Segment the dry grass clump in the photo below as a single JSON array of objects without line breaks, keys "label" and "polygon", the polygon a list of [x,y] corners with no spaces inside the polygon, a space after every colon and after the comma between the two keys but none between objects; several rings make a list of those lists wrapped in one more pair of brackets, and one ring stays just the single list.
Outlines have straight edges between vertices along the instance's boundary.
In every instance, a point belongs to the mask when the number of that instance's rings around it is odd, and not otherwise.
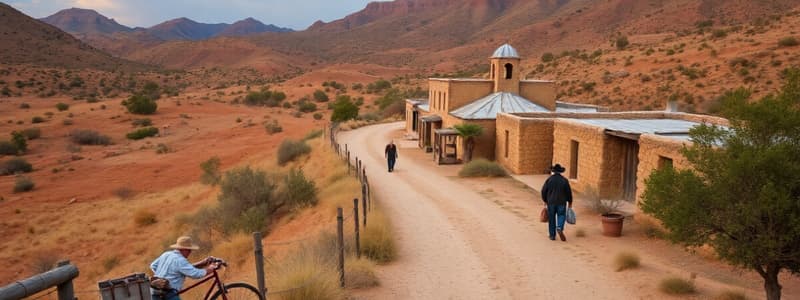
[{"label": "dry grass clump", "polygon": [[743,292],[735,291],[727,290],[729,291],[724,291],[712,299],[717,300],[746,300],[747,298]]},{"label": "dry grass clump", "polygon": [[148,210],[144,209],[139,209],[141,210],[137,210],[134,214],[134,221],[136,225],[141,226],[146,226],[151,225],[157,223],[157,220],[156,215]]},{"label": "dry grass clump", "polygon": [[464,165],[464,166],[458,175],[461,177],[502,177],[507,176],[507,172],[498,164],[494,162],[481,158],[480,159],[476,159]]},{"label": "dry grass clump", "polygon": [[619,272],[628,269],[634,269],[640,267],[640,259],[638,255],[634,253],[626,252],[620,252],[615,258],[614,263],[615,267],[615,271]]},{"label": "dry grass clump", "polygon": [[356,289],[373,287],[379,285],[379,281],[374,271],[376,264],[372,261],[363,257],[359,259],[358,258],[350,257],[345,261],[345,282],[347,287]]},{"label": "dry grass clump", "polygon": [[56,267],[56,265],[60,259],[55,251],[40,251],[33,254],[33,258],[31,260],[30,266],[32,273],[37,274],[46,272]]},{"label": "dry grass clump", "polygon": [[302,155],[307,154],[311,152],[311,147],[303,141],[297,141],[289,139],[285,139],[281,144],[278,149],[277,160],[279,165],[284,165],[289,162],[294,160]]},{"label": "dry grass clump", "polygon": [[28,177],[19,175],[16,178],[13,190],[14,193],[17,193],[31,191],[35,186],[35,184],[33,180]]},{"label": "dry grass clump", "polygon": [[269,291],[278,293],[275,297],[285,300],[318,299],[322,300],[329,299],[334,300],[345,299],[345,294],[339,285],[339,275],[336,268],[334,248],[323,246],[329,242],[321,240],[315,245],[306,245],[286,257],[282,257],[279,261],[267,261],[266,269],[268,273],[268,278],[272,278],[269,282]]},{"label": "dry grass clump", "polygon": [[660,224],[656,221],[648,217],[640,218],[636,220],[645,235],[649,238],[663,238],[666,234]]},{"label": "dry grass clump", "polygon": [[72,142],[77,144],[84,145],[111,145],[111,138],[107,136],[101,134],[95,131],[89,130],[75,130],[71,132],[71,138]]},{"label": "dry grass clump", "polygon": [[670,277],[662,280],[659,285],[659,290],[664,293],[672,295],[681,295],[692,294],[696,292],[696,289],[693,281],[688,280],[678,277]]},{"label": "dry grass clump", "polygon": [[367,227],[362,230],[361,237],[361,250],[362,254],[378,263],[386,263],[391,261],[396,258],[397,252],[395,241],[395,237],[387,217],[378,210],[373,210],[370,215],[369,213]]},{"label": "dry grass clump", "polygon": [[118,197],[122,200],[126,200],[132,198],[136,193],[133,189],[126,187],[122,187],[115,189],[113,192],[114,195]]}]

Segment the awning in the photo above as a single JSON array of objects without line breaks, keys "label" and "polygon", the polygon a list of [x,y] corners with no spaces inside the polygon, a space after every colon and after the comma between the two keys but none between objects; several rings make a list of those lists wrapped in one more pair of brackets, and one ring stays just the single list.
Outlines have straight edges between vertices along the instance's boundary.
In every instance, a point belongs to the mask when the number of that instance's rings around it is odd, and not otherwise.
[{"label": "awning", "polygon": [[443,119],[439,116],[437,115],[430,115],[428,116],[423,117],[420,119],[424,122],[441,122],[442,120]]},{"label": "awning", "polygon": [[445,128],[443,129],[436,129],[435,132],[437,134],[444,136],[458,135],[458,132],[455,130],[451,128]]}]

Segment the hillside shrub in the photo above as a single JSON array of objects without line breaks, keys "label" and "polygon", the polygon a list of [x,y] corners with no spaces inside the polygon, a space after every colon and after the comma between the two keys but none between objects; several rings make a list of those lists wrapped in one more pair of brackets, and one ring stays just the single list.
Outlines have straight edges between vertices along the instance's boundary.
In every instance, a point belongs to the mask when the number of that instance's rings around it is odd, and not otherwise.
[{"label": "hillside shrub", "polygon": [[152,120],[149,118],[142,118],[140,119],[135,119],[131,122],[132,126],[139,127],[143,127],[152,126]]},{"label": "hillside shrub", "polygon": [[546,62],[545,63],[553,61],[555,58],[554,54],[549,52],[545,52],[547,53],[542,54],[541,58],[542,62]]},{"label": "hillside shrub", "polygon": [[37,139],[41,137],[41,129],[36,127],[31,127],[33,128],[28,128],[23,130],[22,132],[23,134],[28,140],[32,140]]},{"label": "hillside shrub", "polygon": [[314,113],[313,116],[314,120],[321,120],[323,118],[323,114],[319,113]]},{"label": "hillside shrub", "polygon": [[333,112],[331,116],[331,121],[336,122],[342,122],[353,119],[357,118],[359,112],[359,108],[351,101],[351,97],[347,95],[341,95],[337,97],[337,101],[333,103]]},{"label": "hillside shrub", "polygon": [[289,162],[294,160],[302,155],[307,154],[311,152],[311,148],[303,141],[297,141],[289,139],[285,139],[281,144],[278,150],[277,161],[279,165],[284,165]]},{"label": "hillside shrub", "polygon": [[65,111],[69,109],[69,105],[68,104],[59,102],[59,103],[55,104],[57,105],[55,106],[58,111]]},{"label": "hillside shrub", "polygon": [[299,101],[297,105],[299,111],[305,113],[309,113],[313,112],[317,110],[317,106],[315,103],[308,101]]},{"label": "hillside shrub", "polygon": [[15,193],[25,192],[30,191],[34,189],[35,185],[34,181],[28,177],[24,176],[17,176],[14,186],[13,191]]},{"label": "hillside shrub", "polygon": [[318,203],[317,192],[316,186],[314,182],[306,178],[302,170],[291,169],[284,179],[284,194],[286,203],[293,207],[302,207],[313,206]]},{"label": "hillside shrub", "polygon": [[138,226],[148,226],[157,223],[157,220],[156,215],[148,210],[142,209],[138,210],[134,213],[134,223]]},{"label": "hillside shrub", "polygon": [[273,134],[282,132],[283,130],[282,126],[276,121],[278,120],[273,120],[266,122],[264,125],[266,132],[271,135]]},{"label": "hillside shrub", "polygon": [[33,118],[32,116],[31,122],[34,124],[41,123],[45,122],[45,119],[43,117],[39,116],[34,116]]},{"label": "hillside shrub", "polygon": [[674,295],[683,295],[695,293],[696,289],[694,284],[692,281],[677,277],[671,277],[662,280],[659,285],[659,290],[667,294]]},{"label": "hillside shrub", "polygon": [[143,139],[148,137],[152,137],[158,135],[159,131],[158,128],[154,127],[145,127],[136,130],[127,134],[126,135],[127,138],[133,140],[138,140]]},{"label": "hillside shrub", "polygon": [[507,176],[507,172],[498,164],[495,162],[480,158],[471,161],[465,165],[459,173],[459,177],[502,177]]},{"label": "hillside shrub", "polygon": [[629,42],[626,36],[620,36],[616,39],[615,44],[615,45],[618,50],[622,50],[626,48],[629,44]]},{"label": "hillside shrub", "polygon": [[792,36],[791,37],[787,37],[783,38],[778,41],[778,45],[782,47],[790,47],[797,46],[800,42],[798,42],[797,38],[796,38]]},{"label": "hillside shrub", "polygon": [[200,179],[201,183],[209,185],[217,185],[221,179],[221,175],[219,169],[221,162],[218,156],[214,156],[200,164],[200,168],[202,169],[203,173]]},{"label": "hillside shrub", "polygon": [[19,106],[20,109],[28,109],[32,107],[27,103],[21,103]]},{"label": "hillside shrub", "polygon": [[83,145],[111,145],[111,138],[107,136],[92,130],[80,129],[71,131],[71,141],[76,144]]},{"label": "hillside shrub", "polygon": [[27,173],[33,171],[32,165],[23,158],[16,157],[5,161],[0,164],[0,175],[11,175],[21,173]]},{"label": "hillside shrub", "polygon": [[225,233],[262,231],[271,221],[272,214],[282,206],[275,198],[273,194],[275,186],[268,178],[265,172],[245,167],[235,169],[226,173],[221,182],[221,192],[218,198],[219,204],[216,211],[221,221],[221,230]]},{"label": "hillside shrub", "polygon": [[0,155],[16,155],[20,152],[19,151],[14,143],[10,141],[0,141]]},{"label": "hillside shrub", "polygon": [[144,115],[148,115],[152,114],[156,112],[158,106],[155,100],[152,99],[147,96],[138,94],[130,97],[130,98],[123,102],[123,104],[127,109],[130,113],[135,114]]},{"label": "hillside shrub", "polygon": [[329,101],[329,97],[328,96],[324,91],[320,90],[315,90],[313,94],[313,98],[318,102],[325,102]]},{"label": "hillside shrub", "polygon": [[713,298],[713,300],[747,300],[747,298],[743,292],[738,291],[734,291],[728,290],[729,291],[724,291]]},{"label": "hillside shrub", "polygon": [[120,187],[116,189],[111,192],[121,200],[127,200],[131,198],[136,195],[136,191],[128,187]]}]

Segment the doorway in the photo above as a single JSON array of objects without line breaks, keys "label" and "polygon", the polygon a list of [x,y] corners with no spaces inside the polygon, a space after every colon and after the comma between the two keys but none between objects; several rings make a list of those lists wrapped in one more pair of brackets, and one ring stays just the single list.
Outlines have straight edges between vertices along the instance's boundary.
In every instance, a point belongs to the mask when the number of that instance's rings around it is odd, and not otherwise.
[{"label": "doorway", "polygon": [[637,186],[637,178],[639,145],[637,140],[624,140],[623,145],[623,199],[630,201],[635,201]]}]

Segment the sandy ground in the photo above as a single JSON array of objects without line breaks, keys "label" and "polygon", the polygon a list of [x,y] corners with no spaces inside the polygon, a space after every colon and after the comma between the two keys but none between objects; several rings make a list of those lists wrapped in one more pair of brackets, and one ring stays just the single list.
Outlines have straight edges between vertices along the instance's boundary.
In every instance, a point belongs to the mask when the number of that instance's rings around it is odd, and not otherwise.
[{"label": "sandy ground", "polygon": [[[459,179],[455,175],[461,166],[435,166],[430,156],[416,147],[416,141],[402,141],[402,124],[394,123],[367,127],[340,134],[340,143],[347,144],[352,153],[364,162],[377,198],[391,219],[399,242],[399,257],[395,262],[380,268],[381,288],[355,292],[355,297],[361,299],[636,299],[673,298],[659,292],[657,286],[662,278],[673,276],[688,278],[695,273],[698,292],[689,299],[710,299],[725,290],[739,291],[754,299],[764,298],[761,279],[751,272],[741,272],[705,256],[691,253],[661,240],[646,239],[634,222],[626,222],[623,238],[602,237],[599,219],[576,199],[579,225],[566,228],[568,242],[547,240],[546,226],[536,220],[541,206],[535,191],[515,179]],[[614,255],[622,251],[636,252],[642,259],[642,266],[635,270],[615,272],[612,263]],[[392,137],[399,142],[400,156],[394,173],[387,173],[382,148]],[[790,299],[800,295],[798,278],[786,276],[782,280],[785,298]],[[586,237],[575,237],[574,232],[579,228],[586,233]]]}]

